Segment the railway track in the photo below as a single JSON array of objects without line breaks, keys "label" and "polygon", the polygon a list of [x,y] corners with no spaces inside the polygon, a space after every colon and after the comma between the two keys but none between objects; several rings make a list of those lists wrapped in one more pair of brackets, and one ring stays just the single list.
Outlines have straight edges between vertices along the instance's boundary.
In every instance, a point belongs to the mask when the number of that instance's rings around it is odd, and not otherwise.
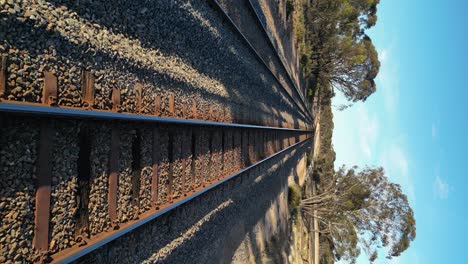
[{"label": "railway track", "polygon": [[[35,193],[34,232],[32,246],[39,251],[36,261],[70,262],[127,233],[160,215],[253,168],[288,149],[305,143],[311,136],[310,131],[272,127],[156,117],[143,117],[138,115],[110,113],[15,104],[0,103],[2,130],[2,147],[14,139],[16,133],[11,134],[18,126],[37,133],[32,139],[38,148],[35,158],[36,183],[31,193]],[[72,171],[67,176],[54,180],[57,168],[71,167]],[[102,156],[107,156],[107,164],[92,164],[92,153],[98,153]],[[97,179],[101,176],[91,173],[98,171],[105,172],[105,193],[96,186],[104,182]],[[76,154],[64,154],[62,147],[56,144],[71,142],[70,151]],[[108,208],[97,217],[91,217],[95,208]],[[108,196],[97,205],[91,198],[97,195]],[[8,164],[2,153],[2,170],[11,169]],[[31,125],[18,125],[19,118],[31,121]],[[98,138],[107,138],[107,146],[98,142]],[[59,225],[67,222],[72,223],[67,230]],[[97,229],[100,221],[106,221],[104,225]],[[64,200],[67,205],[66,209],[60,204]],[[103,153],[99,148],[107,149],[109,153]],[[59,188],[68,188],[66,194]],[[1,151],[9,151],[8,145]],[[19,152],[20,157],[28,154]]]},{"label": "railway track", "polygon": [[[242,33],[242,29],[237,26],[236,22],[233,21],[229,15],[223,8],[218,0],[209,0],[212,4],[219,12],[223,14],[225,18],[234,29],[237,34],[242,38],[265,67],[271,74],[286,93],[290,99],[301,112],[301,113],[305,115],[308,121],[312,121],[313,117],[303,96],[290,74],[279,55],[277,50],[269,36],[255,9],[250,1],[246,1],[250,12],[252,13],[254,17],[253,21],[261,30],[261,34],[266,41],[267,45],[274,52],[271,52],[278,62],[279,66],[286,74],[282,75],[278,72],[273,71],[271,66],[265,60],[269,57],[265,54],[259,54],[260,47],[253,45],[247,36]],[[279,79],[283,76],[287,76],[283,82]],[[234,0],[233,5],[239,5]]]},{"label": "railway track", "polygon": [[[266,99],[261,92],[253,91],[251,100],[259,100],[258,106],[253,107],[231,102],[218,94],[204,91],[189,99],[178,90],[163,91],[152,88],[147,80],[136,81],[131,78],[130,86],[108,85],[103,81],[112,77],[100,74],[89,67],[80,67],[78,75],[66,66],[53,67],[25,66],[20,69],[13,63],[31,60],[13,48],[13,54],[2,55],[0,69],[0,216],[3,220],[0,232],[1,261],[46,262],[69,263],[130,232],[161,215],[246,172],[292,149],[303,147],[313,137],[310,130],[312,117],[299,93],[287,89],[245,36],[218,4],[214,1],[210,1],[248,46],[250,51],[276,82]],[[12,87],[11,83],[22,84],[30,77],[35,78],[27,91]],[[7,23],[15,24],[22,20],[7,18]],[[32,77],[26,74],[31,68],[36,71]],[[145,69],[146,75],[155,75],[153,71]],[[244,94],[237,101],[248,98],[249,93]],[[249,85],[256,85],[256,80],[248,80]],[[28,22],[40,21],[32,19],[25,14]],[[46,29],[40,25],[35,28],[40,31]],[[231,96],[242,93],[235,89]],[[202,79],[210,74],[201,74]]]}]

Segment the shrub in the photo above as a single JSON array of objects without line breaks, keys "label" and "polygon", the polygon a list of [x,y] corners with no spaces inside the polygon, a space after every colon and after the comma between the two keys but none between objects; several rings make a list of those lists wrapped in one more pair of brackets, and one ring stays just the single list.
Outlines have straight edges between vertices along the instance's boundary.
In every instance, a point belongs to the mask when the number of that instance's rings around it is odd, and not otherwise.
[{"label": "shrub", "polygon": [[302,191],[299,185],[295,184],[294,184],[288,187],[288,202],[290,213],[293,219],[295,219],[300,210],[300,202],[302,198]]}]

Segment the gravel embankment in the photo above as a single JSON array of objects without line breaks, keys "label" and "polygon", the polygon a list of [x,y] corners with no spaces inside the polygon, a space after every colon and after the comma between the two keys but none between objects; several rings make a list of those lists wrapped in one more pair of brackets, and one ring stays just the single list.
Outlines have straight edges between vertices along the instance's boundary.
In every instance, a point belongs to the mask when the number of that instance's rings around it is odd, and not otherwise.
[{"label": "gravel embankment", "polygon": [[233,140],[234,150],[233,157],[234,155],[234,160],[232,161],[234,170],[236,171],[243,167],[242,160],[242,155],[241,151],[242,145],[241,137],[242,139],[241,133],[233,133]]},{"label": "gravel embankment", "polygon": [[[303,108],[301,101],[302,101],[296,91],[295,85],[299,88],[300,83],[296,76],[292,75],[288,70],[289,66],[285,63],[285,69],[283,66],[283,62],[280,58],[284,58],[282,50],[277,47],[273,41],[274,49],[271,45],[270,37],[264,34],[262,26],[257,23],[258,19],[246,0],[245,1],[219,0],[220,4],[248,40],[266,63],[273,73],[278,79],[280,83],[293,97]],[[280,18],[274,19],[269,12],[271,20],[270,22],[276,22]],[[270,7],[278,5],[278,3],[267,6],[267,10],[271,11]],[[275,24],[272,24],[273,28],[276,29]],[[278,58],[277,53],[281,55]],[[257,9],[253,9],[259,13]],[[294,63],[298,63],[295,60]],[[261,23],[263,22],[261,18]]]},{"label": "gravel embankment", "polygon": [[69,247],[75,245],[74,237],[75,227],[75,215],[78,209],[77,199],[78,183],[78,178],[77,167],[79,150],[77,132],[78,131],[76,122],[59,122],[55,124],[54,137],[51,142],[53,147],[52,154],[52,172],[50,218],[49,232],[50,250],[54,253]]},{"label": "gravel embankment", "polygon": [[159,136],[160,148],[158,166],[158,194],[157,205],[162,205],[169,202],[168,192],[169,176],[170,171],[168,151],[169,145],[169,138],[168,131],[167,127],[162,127],[162,126],[158,128]]},{"label": "gravel embankment", "polygon": [[27,262],[31,261],[30,255],[34,254],[32,247],[32,242],[34,235],[35,188],[34,184],[36,177],[35,172],[36,170],[35,165],[37,158],[38,141],[40,134],[40,128],[28,125],[35,122],[13,121],[8,124],[1,124],[0,129],[0,216],[1,221],[0,236],[0,263]]},{"label": "gravel embankment", "polygon": [[294,37],[293,31],[292,14],[287,18],[285,0],[278,1],[276,0],[250,0],[268,34],[285,65],[288,67],[292,77],[298,84],[300,79],[299,75],[300,71],[299,69],[298,50]]},{"label": "gravel embankment", "polygon": [[103,123],[99,125],[95,124],[91,126],[90,132],[91,142],[90,169],[91,173],[90,177],[89,200],[88,211],[89,209],[89,226],[91,237],[106,230],[111,225],[108,210],[108,189],[109,167],[109,157],[111,142],[111,129],[109,124]]},{"label": "gravel embankment", "polygon": [[[95,108],[108,110],[112,107],[110,99],[112,88],[117,87],[121,92],[122,100],[121,111],[134,113],[136,104],[134,87],[140,82],[143,87],[143,112],[152,113],[154,106],[154,95],[160,95],[165,103],[171,93],[176,99],[176,115],[181,116],[183,106],[189,106],[195,100],[200,112],[206,112],[211,104],[217,112],[227,111],[227,116],[232,116],[235,109],[247,110],[265,119],[267,114],[273,113],[281,123],[305,127],[304,119],[273,78],[236,34],[225,23],[220,15],[205,2],[199,1],[126,1],[120,0],[116,2],[86,0],[72,3],[58,0],[41,1],[1,1],[0,24],[5,30],[0,33],[0,53],[8,55],[8,74],[6,98],[12,100],[39,102],[41,97],[44,71],[51,71],[58,77],[59,105],[83,106],[81,95],[81,70],[89,70],[96,76],[95,89]],[[251,117],[242,122],[256,123],[255,118]],[[235,116],[233,122],[241,117]],[[163,115],[169,114],[164,110]]]},{"label": "gravel embankment", "polygon": [[183,133],[182,153],[182,157],[181,161],[183,165],[181,166],[185,166],[185,192],[189,192],[193,190],[194,178],[194,176],[192,170],[193,155],[192,154],[192,129],[184,129],[182,133]]},{"label": "gravel embankment", "polygon": [[209,175],[208,177],[210,182],[216,181],[216,180],[222,176],[223,176],[222,171],[223,170],[222,165],[223,167],[222,160],[222,135],[221,131],[215,129],[212,133],[211,137],[212,137],[210,154],[209,169]]},{"label": "gravel embankment", "polygon": [[141,156],[141,160],[140,164],[141,170],[140,186],[138,195],[139,203],[139,212],[142,213],[151,209],[152,204],[151,203],[151,191],[152,169],[152,154],[153,140],[152,129],[148,126],[141,129],[139,134],[141,137],[140,147]]},{"label": "gravel embankment", "polygon": [[182,153],[183,133],[178,133],[183,130],[171,130],[173,144],[172,149],[172,156],[173,154],[172,163],[173,161],[172,169],[171,192],[172,192],[171,199],[176,199],[181,197],[182,193]]},{"label": "gravel embankment", "polygon": [[222,173],[225,177],[235,171],[234,167],[235,167],[234,161],[235,159],[234,154],[235,150],[233,134],[230,130],[226,130],[224,131],[223,132],[223,139],[222,146],[224,150],[224,152],[222,152],[222,160],[223,168]]},{"label": "gravel embankment", "polygon": [[209,159],[209,136],[206,129],[196,129],[195,150],[195,188],[201,187],[206,184],[209,173],[206,172],[208,167]]},{"label": "gravel embankment", "polygon": [[119,170],[118,180],[117,199],[117,217],[119,222],[125,222],[132,220],[136,218],[138,212],[135,208],[133,202],[133,197],[132,192],[133,188],[133,184],[132,177],[133,179],[132,162],[132,148],[133,140],[136,135],[135,129],[129,125],[123,125],[119,127],[120,129],[120,137]]}]

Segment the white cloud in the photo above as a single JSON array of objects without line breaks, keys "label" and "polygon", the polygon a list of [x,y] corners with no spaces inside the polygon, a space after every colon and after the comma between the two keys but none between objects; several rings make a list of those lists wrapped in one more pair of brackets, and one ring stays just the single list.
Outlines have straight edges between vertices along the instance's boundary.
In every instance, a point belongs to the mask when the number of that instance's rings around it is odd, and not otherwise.
[{"label": "white cloud", "polygon": [[447,199],[451,188],[449,187],[451,186],[438,175],[437,174],[433,184],[434,188],[434,192],[436,196],[443,200]]},{"label": "white cloud", "polygon": [[381,91],[383,95],[385,108],[388,114],[394,115],[398,109],[399,100],[400,94],[400,83],[398,61],[393,61],[397,59],[390,56],[394,53],[393,46],[394,45],[390,45],[389,48],[381,50],[379,53],[379,58],[381,65],[379,73],[376,79],[377,87],[378,91]]},{"label": "white cloud", "polygon": [[408,167],[409,167],[407,158],[401,146],[397,144],[392,144],[387,151],[385,151],[383,155],[382,162],[388,165],[393,165],[398,171],[402,176],[407,177],[408,173]]},{"label": "white cloud", "polygon": [[[354,106],[343,111],[334,111],[334,123],[333,142],[334,148],[337,154],[337,158],[335,162],[335,168],[345,164],[350,166],[354,165],[363,166],[367,164],[374,163],[377,149],[377,143],[379,136],[379,131],[380,125],[377,113],[369,111],[367,105],[361,103],[357,103]],[[333,99],[333,105],[340,105],[343,96],[339,93],[337,97]]]},{"label": "white cloud", "polygon": [[382,49],[378,54],[379,60],[381,63],[386,61],[387,60],[387,56],[388,50],[386,49]]},{"label": "white cloud", "polygon": [[401,185],[403,189],[407,194],[410,202],[415,203],[416,201],[414,185],[410,176],[410,163],[405,150],[401,142],[397,141],[389,146],[382,154],[380,162],[386,171],[387,176],[393,181]]},{"label": "white cloud", "polygon": [[403,152],[401,148],[396,148],[394,154],[395,155],[394,158],[396,162],[396,165],[399,170],[404,177],[407,177],[408,175],[408,161],[405,154]]},{"label": "white cloud", "polygon": [[359,133],[360,147],[361,151],[365,154],[366,158],[370,160],[372,157],[372,151],[374,148],[377,137],[378,136],[379,124],[377,117],[375,115],[371,117],[368,112],[366,108],[360,106],[358,109],[358,115]]}]

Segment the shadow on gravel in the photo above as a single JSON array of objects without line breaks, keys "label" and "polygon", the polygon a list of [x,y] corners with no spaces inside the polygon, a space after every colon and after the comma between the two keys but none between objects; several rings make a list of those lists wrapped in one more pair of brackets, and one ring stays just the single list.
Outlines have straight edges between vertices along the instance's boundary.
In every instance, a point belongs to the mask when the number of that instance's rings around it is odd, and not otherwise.
[{"label": "shadow on gravel", "polygon": [[[99,50],[97,55],[103,60],[96,64],[95,55],[86,52],[88,47],[78,47],[63,37],[59,38],[57,48],[64,48],[57,53],[66,56],[71,51],[91,65],[108,64],[112,64],[116,70],[123,69],[130,71],[141,79],[159,86],[180,89],[185,93],[195,92],[222,104],[227,101],[239,103],[241,106],[260,110],[259,106],[263,104],[265,113],[273,113],[275,109],[285,113],[297,113],[293,120],[296,126],[299,118],[303,119],[303,115],[299,114],[292,103],[283,103],[280,95],[285,96],[285,92],[274,80],[272,75],[263,67],[254,55],[226,23],[221,16],[204,1],[149,1],[144,0],[130,1],[111,1],[99,0],[74,2],[55,0],[46,1],[57,8],[65,8],[77,13],[80,19],[107,29],[114,34],[121,34],[129,39],[138,39],[144,48],[160,51],[164,56],[180,58],[183,62],[193,67],[200,73],[223,84],[230,97],[222,98],[210,93],[205,90],[172,80],[171,76],[164,75],[139,66],[138,62],[126,61],[117,56],[102,54]],[[280,123],[286,123],[285,119],[280,116]],[[261,74],[267,78],[260,78]],[[154,75],[160,75],[155,79]]]},{"label": "shadow on gravel", "polygon": [[[73,60],[79,57],[83,61],[85,65],[94,65],[93,68],[98,70],[102,68],[111,67],[116,71],[120,71],[123,69],[127,72],[132,74],[142,81],[150,83],[157,83],[159,87],[164,87],[167,89],[181,89],[185,91],[189,94],[195,93],[220,105],[238,105],[233,106],[229,109],[233,114],[244,108],[241,104],[235,103],[243,100],[234,100],[229,104],[229,99],[210,92],[206,90],[175,79],[171,75],[155,71],[152,69],[139,66],[136,62],[129,61],[116,55],[106,53],[98,49],[95,53],[86,52],[91,48],[89,45],[77,45],[61,35],[57,34],[51,34],[46,28],[46,26],[34,27],[29,24],[21,23],[13,17],[8,17],[4,22],[6,28],[14,28],[21,29],[26,34],[17,37],[22,39],[26,36],[40,40],[42,35],[49,36],[47,43],[54,43],[56,54],[64,60]],[[30,56],[38,56],[42,51],[25,42],[15,41],[20,39],[10,39],[17,43],[12,47],[27,51]],[[287,123],[285,119],[281,119],[278,110],[271,107],[265,112],[275,113],[276,111],[281,126],[283,123]],[[50,66],[44,70],[53,70]],[[295,124],[299,123],[295,118]],[[234,122],[241,121],[235,119]]]}]

